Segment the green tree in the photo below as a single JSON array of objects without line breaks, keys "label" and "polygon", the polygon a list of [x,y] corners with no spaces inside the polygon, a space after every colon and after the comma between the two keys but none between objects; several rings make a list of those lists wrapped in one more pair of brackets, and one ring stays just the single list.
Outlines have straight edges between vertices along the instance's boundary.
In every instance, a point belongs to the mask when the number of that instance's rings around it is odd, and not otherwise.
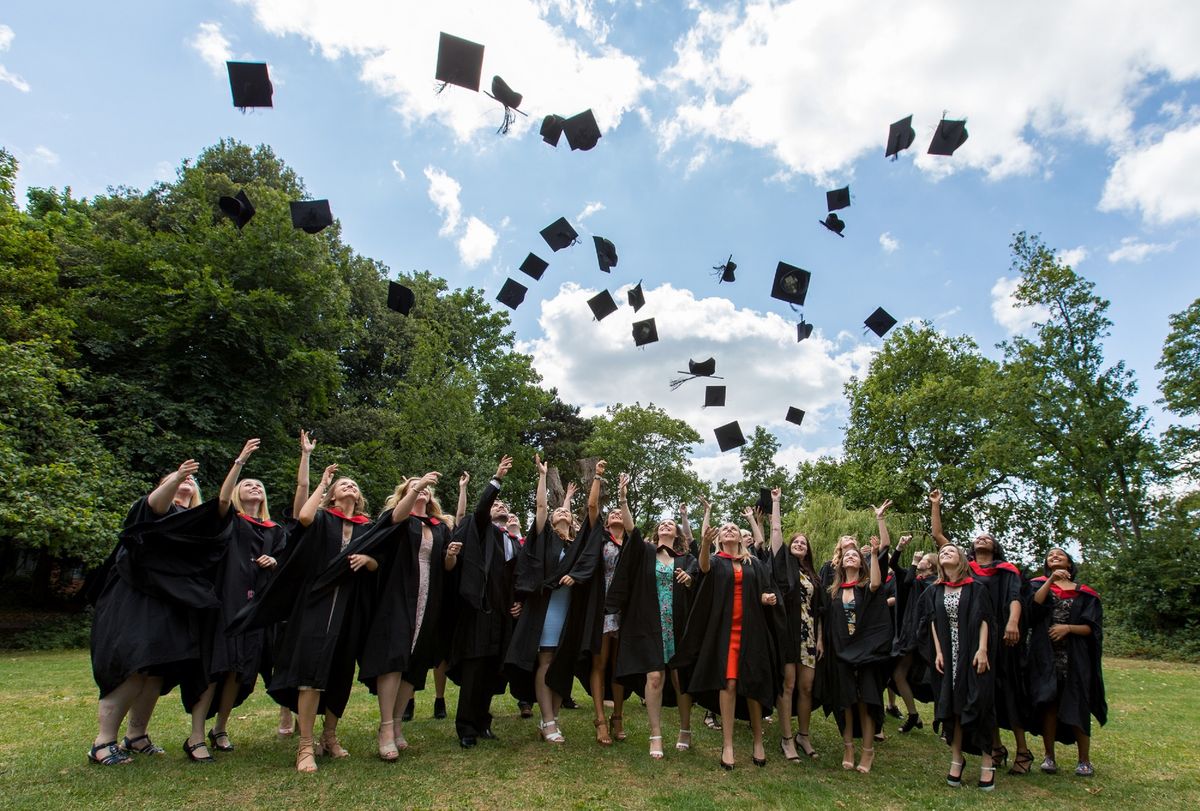
[{"label": "green tree", "polygon": [[1171,330],[1164,344],[1161,358],[1156,368],[1164,374],[1159,387],[1163,395],[1162,402],[1168,410],[1183,419],[1192,421],[1191,425],[1177,424],[1169,426],[1164,435],[1165,448],[1177,471],[1193,477],[1200,472],[1200,426],[1195,423],[1200,414],[1200,298],[1185,309],[1171,316],[1170,321]]}]

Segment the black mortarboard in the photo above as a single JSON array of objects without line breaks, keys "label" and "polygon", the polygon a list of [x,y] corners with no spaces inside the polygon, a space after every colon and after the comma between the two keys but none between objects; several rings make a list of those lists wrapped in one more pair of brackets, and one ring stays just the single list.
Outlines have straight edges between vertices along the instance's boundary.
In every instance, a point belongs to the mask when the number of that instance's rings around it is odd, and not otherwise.
[{"label": "black mortarboard", "polygon": [[236,226],[240,230],[248,223],[255,213],[255,208],[243,190],[239,190],[235,196],[220,196],[219,201],[219,206],[223,213],[230,217]]},{"label": "black mortarboard", "polygon": [[726,398],[726,387],[722,385],[708,385],[705,390],[705,399],[703,407],[724,407]]},{"label": "black mortarboard", "polygon": [[540,134],[544,141],[552,146],[557,147],[563,130],[564,119],[560,116],[553,114],[549,114],[544,117],[540,130]]},{"label": "black mortarboard", "polygon": [[745,445],[746,441],[737,421],[716,428],[714,432],[720,449],[723,452]]},{"label": "black mortarboard", "polygon": [[583,112],[564,120],[562,127],[571,149],[587,151],[593,148],[601,137],[601,133],[591,108]]},{"label": "black mortarboard", "polygon": [[435,80],[448,84],[453,84],[476,92],[479,90],[485,46],[442,32],[440,33]]},{"label": "black mortarboard", "polygon": [[797,342],[801,342],[810,337],[813,330],[813,324],[807,323],[803,320],[797,324]]},{"label": "black mortarboard", "polygon": [[515,119],[514,111],[527,115],[518,109],[524,97],[520,93],[514,92],[499,75],[495,75],[492,80],[490,97],[501,103],[504,108],[504,116],[502,124],[498,132],[505,135]]},{"label": "black mortarboard", "polygon": [[845,238],[842,232],[845,228],[845,222],[839,218],[836,213],[830,212],[824,220],[819,222],[826,228],[839,236]]},{"label": "black mortarboard", "polygon": [[689,359],[688,363],[689,369],[687,373],[680,371],[679,374],[687,374],[687,377],[676,379],[670,382],[671,391],[676,389],[689,380],[699,377],[713,377],[717,379],[724,379],[715,375],[716,367],[716,363],[715,358],[710,357],[709,359],[699,362]]},{"label": "black mortarboard", "polygon": [[603,237],[598,236],[594,236],[594,243],[599,267],[602,272],[610,272],[611,268],[617,266],[618,262],[618,258],[615,246],[611,241]]},{"label": "black mortarboard", "polygon": [[411,289],[397,282],[389,281],[389,285],[387,303],[388,308],[403,315],[407,315],[415,303],[415,294]]},{"label": "black mortarboard", "polygon": [[527,292],[527,288],[523,285],[508,277],[503,285],[497,297],[498,301],[515,310],[523,301]]},{"label": "black mortarboard", "polygon": [[910,147],[914,141],[916,133],[912,126],[912,116],[910,115],[890,125],[886,148],[885,157],[891,157],[898,156],[898,153]]},{"label": "black mortarboard", "polygon": [[639,311],[645,304],[645,298],[640,281],[636,286],[630,289],[627,294],[628,302],[635,312]]},{"label": "black mortarboard", "polygon": [[881,338],[897,323],[896,319],[881,307],[878,307],[864,322],[867,328]]},{"label": "black mortarboard", "polygon": [[519,267],[520,270],[536,280],[540,280],[543,274],[548,267],[548,263],[532,253],[530,253]]},{"label": "black mortarboard", "polygon": [[954,120],[942,119],[938,124],[928,149],[928,154],[950,156],[968,139],[968,134],[965,120]]},{"label": "black mortarboard", "polygon": [[228,61],[227,66],[234,106],[244,110],[251,107],[272,107],[273,88],[269,78],[267,63],[250,63]]},{"label": "black mortarboard", "polygon": [[808,271],[790,265],[781,261],[777,267],[770,296],[796,305],[804,305],[811,275]]},{"label": "black mortarboard", "polygon": [[556,252],[573,244],[579,235],[565,218],[560,218],[552,224],[541,230],[540,234],[552,250]]},{"label": "black mortarboard", "polygon": [[767,516],[773,512],[773,503],[771,490],[767,488],[760,488],[759,493],[759,497],[754,507]]},{"label": "black mortarboard", "polygon": [[603,290],[599,294],[588,300],[588,305],[597,321],[602,320],[609,315],[617,311],[618,307],[611,295],[607,290]]},{"label": "black mortarboard", "polygon": [[636,346],[640,347],[650,343],[658,341],[658,336],[654,317],[641,321],[634,322],[632,326],[632,332]]},{"label": "black mortarboard", "polygon": [[712,267],[719,273],[715,274],[718,278],[718,283],[727,282],[731,283],[735,281],[735,272],[737,265],[732,260],[732,254],[725,264]]},{"label": "black mortarboard", "polygon": [[849,186],[838,189],[827,191],[827,210],[831,212],[847,207],[851,205]]},{"label": "black mortarboard", "polygon": [[316,234],[333,223],[333,218],[328,200],[297,201],[290,201],[290,209],[291,217],[294,228],[300,228],[310,234]]},{"label": "black mortarboard", "polygon": [[789,406],[785,419],[789,422],[797,425],[798,427],[802,423],[805,413],[805,411]]}]

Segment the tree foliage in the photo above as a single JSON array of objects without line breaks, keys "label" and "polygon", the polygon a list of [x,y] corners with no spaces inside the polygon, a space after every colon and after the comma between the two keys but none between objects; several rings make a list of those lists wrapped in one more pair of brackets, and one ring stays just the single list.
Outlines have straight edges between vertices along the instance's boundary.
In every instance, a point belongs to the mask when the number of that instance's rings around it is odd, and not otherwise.
[{"label": "tree foliage", "polygon": [[1200,298],[1185,309],[1170,317],[1170,331],[1164,345],[1161,358],[1156,368],[1163,373],[1160,388],[1163,395],[1162,401],[1168,410],[1190,422],[1186,424],[1175,424],[1168,427],[1164,436],[1164,443],[1168,454],[1179,472],[1194,479],[1200,471],[1200,397]]}]

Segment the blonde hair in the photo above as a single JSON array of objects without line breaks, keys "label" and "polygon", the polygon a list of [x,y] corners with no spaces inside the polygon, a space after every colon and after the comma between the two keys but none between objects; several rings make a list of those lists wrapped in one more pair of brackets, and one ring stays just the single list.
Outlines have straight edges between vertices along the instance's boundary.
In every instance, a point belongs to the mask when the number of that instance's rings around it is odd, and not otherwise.
[{"label": "blonde hair", "polygon": [[[200,506],[203,502],[198,481],[194,475],[189,475],[193,485],[193,491],[187,507],[188,509]],[[159,481],[159,486],[166,482],[173,475],[169,473],[163,476]]]},{"label": "blonde hair", "polygon": [[718,536],[716,546],[718,552],[722,551],[721,548],[720,531],[726,526],[731,525],[738,529],[738,549],[737,556],[744,565],[750,560],[752,556],[742,534],[743,530],[732,522],[727,522],[718,527]]},{"label": "blonde hair", "polygon": [[[336,489],[338,484],[344,481],[349,481],[357,486],[356,482],[348,477],[338,477],[330,486],[326,492],[319,506],[322,509],[328,509],[334,505],[333,493]],[[359,488],[359,495],[355,502],[353,514],[367,514],[367,502],[362,493],[361,488]]]},{"label": "blonde hair", "polygon": [[259,521],[270,521],[269,509],[265,487],[261,480],[253,479],[243,479],[235,486],[231,500],[235,510],[239,513],[246,514],[246,512],[242,505],[239,493],[241,485],[247,482],[256,482],[263,490],[263,497],[258,509],[258,514],[250,516]]},{"label": "blonde hair", "polygon": [[[400,502],[409,491],[412,483],[419,481],[419,477],[411,477],[406,479],[398,485],[384,503],[384,509],[392,509]],[[429,495],[429,499],[427,507],[427,515],[445,521],[445,516],[433,490],[431,486],[426,488]]]},{"label": "blonde hair", "polygon": [[[950,545],[958,552],[959,562],[957,566],[952,570],[948,570],[943,565],[940,559],[940,549],[938,554],[936,564],[939,582],[953,582],[961,579],[966,575],[969,570],[969,565],[967,556],[959,546],[955,545]],[[944,545],[942,549],[947,548]]]}]

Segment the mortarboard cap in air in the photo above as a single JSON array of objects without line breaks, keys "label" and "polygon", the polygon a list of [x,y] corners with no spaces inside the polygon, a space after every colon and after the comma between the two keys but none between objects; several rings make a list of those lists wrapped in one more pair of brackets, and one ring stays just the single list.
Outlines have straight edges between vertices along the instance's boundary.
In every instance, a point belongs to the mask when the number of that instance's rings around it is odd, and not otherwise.
[{"label": "mortarboard cap in air", "polygon": [[928,154],[948,156],[952,155],[968,138],[965,120],[954,120],[942,119],[938,124],[928,149]]},{"label": "mortarboard cap in air", "polygon": [[387,301],[387,307],[392,310],[403,315],[407,315],[415,303],[415,294],[411,289],[397,282],[389,281]]},{"label": "mortarboard cap in air", "polygon": [[864,322],[865,326],[881,338],[897,323],[896,319],[881,307],[878,307]]},{"label": "mortarboard cap in air", "polygon": [[679,374],[687,374],[687,377],[677,379],[670,381],[670,386],[671,390],[675,390],[684,383],[697,377],[713,377],[717,379],[724,379],[715,375],[716,367],[716,359],[711,357],[710,358],[699,362],[689,359],[688,364],[689,369],[687,373],[680,371]]},{"label": "mortarboard cap in air", "polygon": [[801,342],[810,337],[814,327],[812,324],[806,322],[803,320],[797,324],[797,342]]},{"label": "mortarboard cap in air", "polygon": [[885,157],[897,157],[899,152],[909,148],[915,140],[916,133],[912,126],[912,116],[910,115],[890,125],[885,153]]},{"label": "mortarboard cap in air", "polygon": [[272,107],[273,86],[270,82],[267,63],[252,63],[227,61],[227,68],[232,94],[234,106],[244,110],[253,107]]},{"label": "mortarboard cap in air", "polygon": [[556,252],[573,244],[579,235],[565,218],[560,218],[552,224],[541,230],[540,234],[552,250]]},{"label": "mortarboard cap in air", "polygon": [[606,290],[600,291],[600,293],[588,300],[588,305],[597,321],[600,321],[609,315],[617,311],[618,308],[610,293]]},{"label": "mortarboard cap in air", "polygon": [[770,488],[760,488],[759,493],[759,497],[754,506],[758,510],[765,515],[770,515],[773,510],[773,502]]},{"label": "mortarboard cap in air", "polygon": [[515,310],[523,301],[527,292],[527,288],[523,285],[508,277],[503,285],[497,297],[498,301]]},{"label": "mortarboard cap in air", "polygon": [[302,229],[310,234],[316,234],[333,223],[333,218],[328,200],[294,201],[290,201],[290,211],[293,227]]},{"label": "mortarboard cap in air", "polygon": [[710,385],[705,387],[705,399],[703,407],[724,407],[726,398],[726,387],[722,385]]},{"label": "mortarboard cap in air", "polygon": [[636,286],[630,289],[627,294],[629,304],[635,312],[639,311],[645,304],[645,298],[641,283],[640,281]]},{"label": "mortarboard cap in air", "polygon": [[598,236],[594,236],[594,243],[599,267],[602,272],[610,272],[611,268],[617,266],[618,262],[617,252],[614,244],[609,240],[603,237]]},{"label": "mortarboard cap in air", "polygon": [[789,422],[797,425],[798,427],[802,423],[805,413],[804,411],[794,407],[789,407],[785,419]]},{"label": "mortarboard cap in air", "polygon": [[592,110],[588,109],[563,121],[562,128],[572,151],[577,150],[587,151],[593,148],[602,136]]},{"label": "mortarboard cap in air", "polygon": [[560,115],[550,114],[544,117],[540,129],[540,134],[544,142],[552,146],[557,147],[563,130],[564,120]]},{"label": "mortarboard cap in air", "polygon": [[827,191],[827,210],[831,212],[847,207],[851,205],[849,186],[838,189]]},{"label": "mortarboard cap in air", "polygon": [[540,280],[543,274],[548,267],[549,264],[531,252],[526,258],[519,267],[519,270],[530,276],[536,280]]},{"label": "mortarboard cap in air", "polygon": [[782,261],[778,263],[771,292],[772,297],[796,305],[803,305],[808,289],[811,276],[810,272],[788,264]]},{"label": "mortarboard cap in air", "polygon": [[658,341],[658,336],[654,317],[645,320],[634,322],[632,326],[632,333],[634,338],[635,346],[640,347]]},{"label": "mortarboard cap in air", "polygon": [[742,446],[746,444],[745,438],[737,421],[716,428],[714,432],[720,449],[723,452]]},{"label": "mortarboard cap in air", "polygon": [[484,46],[446,33],[440,32],[435,79],[444,84],[453,84],[476,92],[479,90],[484,52]]},{"label": "mortarboard cap in air", "polygon": [[220,208],[234,223],[240,231],[255,214],[255,209],[244,190],[239,190],[235,196],[221,196],[218,203]]},{"label": "mortarboard cap in air", "polygon": [[826,228],[836,234],[840,237],[844,238],[843,232],[846,226],[844,221],[840,219],[836,213],[830,212],[824,220],[818,222]]},{"label": "mortarboard cap in air", "polygon": [[492,80],[490,97],[501,103],[504,108],[504,115],[502,124],[498,131],[501,134],[507,134],[511,125],[515,119],[514,111],[527,115],[518,109],[523,99],[522,95],[512,90],[500,76],[496,75]]}]

